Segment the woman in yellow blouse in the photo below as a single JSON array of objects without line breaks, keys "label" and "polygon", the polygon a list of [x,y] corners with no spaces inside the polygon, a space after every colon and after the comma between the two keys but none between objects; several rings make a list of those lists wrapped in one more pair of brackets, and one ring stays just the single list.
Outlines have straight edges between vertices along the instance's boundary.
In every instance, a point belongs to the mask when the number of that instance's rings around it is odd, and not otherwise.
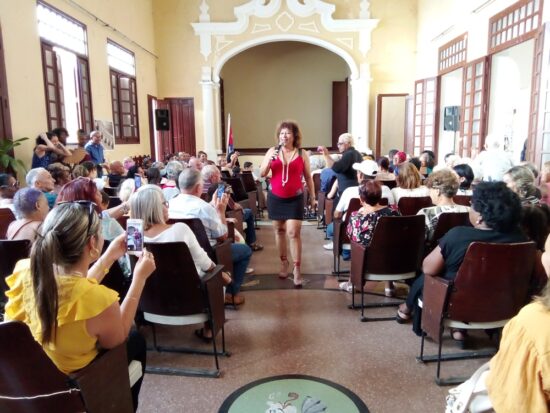
[{"label": "woman in yellow blouse", "polygon": [[[6,279],[10,289],[7,293],[6,319],[21,321],[28,325],[34,337],[59,369],[67,374],[87,366],[98,355],[98,347],[107,349],[115,347],[124,342],[129,334],[146,279],[155,269],[154,257],[146,250],[136,265],[131,285],[124,301],[119,305],[117,293],[99,284],[113,262],[125,253],[125,233],[113,240],[106,252],[100,257],[104,241],[101,235],[101,226],[96,204],[87,200],[59,204],[47,216],[31,250],[30,259],[19,261],[12,275]],[[131,335],[128,344],[129,359],[136,358],[145,363],[145,354],[130,354],[143,343],[143,338],[136,333]],[[134,385],[132,391],[135,409],[141,380]]]}]

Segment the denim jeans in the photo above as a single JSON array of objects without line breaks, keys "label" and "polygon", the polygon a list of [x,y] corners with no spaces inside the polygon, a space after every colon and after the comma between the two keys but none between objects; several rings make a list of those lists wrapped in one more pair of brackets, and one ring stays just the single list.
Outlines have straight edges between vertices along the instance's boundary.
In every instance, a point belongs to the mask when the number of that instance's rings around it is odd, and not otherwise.
[{"label": "denim jeans", "polygon": [[233,282],[227,286],[227,292],[229,293],[236,294],[240,291],[240,287],[244,279],[246,269],[250,261],[251,256],[252,252],[251,248],[247,244],[231,243],[231,249],[233,264]]},{"label": "denim jeans", "polygon": [[243,211],[243,221],[247,223],[247,227],[245,231],[246,242],[249,246],[250,245],[256,242],[256,234],[255,230],[254,217],[250,208],[244,208]]},{"label": "denim jeans", "polygon": [[334,233],[334,226],[332,222],[331,223],[327,225],[326,230],[326,237],[329,239],[333,239]]}]

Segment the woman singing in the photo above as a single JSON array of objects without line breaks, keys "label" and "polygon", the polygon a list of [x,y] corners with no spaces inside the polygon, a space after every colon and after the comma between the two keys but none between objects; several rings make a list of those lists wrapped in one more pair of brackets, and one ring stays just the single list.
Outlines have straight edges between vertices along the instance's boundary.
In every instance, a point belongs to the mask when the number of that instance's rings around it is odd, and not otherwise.
[{"label": "woman singing", "polygon": [[[294,287],[298,289],[302,287],[303,282],[300,269],[301,251],[301,228],[304,211],[302,176],[304,178],[310,194],[314,194],[313,181],[310,172],[309,156],[300,147],[302,137],[298,125],[292,121],[283,121],[278,125],[276,135],[279,146],[270,148],[266,154],[260,168],[261,176],[266,177],[271,169],[271,190],[268,194],[267,204],[269,217],[273,222],[281,263],[279,277],[283,279],[288,278],[289,263],[287,256],[286,235],[290,240],[290,250],[294,261],[293,276]],[[310,196],[312,207],[315,201],[313,196]]]}]

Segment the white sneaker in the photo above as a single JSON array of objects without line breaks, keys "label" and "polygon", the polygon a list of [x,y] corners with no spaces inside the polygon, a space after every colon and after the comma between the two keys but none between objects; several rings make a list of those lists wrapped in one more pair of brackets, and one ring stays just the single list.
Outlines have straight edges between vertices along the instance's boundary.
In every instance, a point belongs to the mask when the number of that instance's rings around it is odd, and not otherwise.
[{"label": "white sneaker", "polygon": [[323,248],[327,250],[331,250],[332,252],[333,248],[333,242],[329,242],[331,243],[324,244],[323,247]]},{"label": "white sneaker", "polygon": [[349,293],[352,293],[353,286],[352,285],[349,281],[347,281],[339,284],[339,287],[340,289]]},{"label": "white sneaker", "polygon": [[247,267],[246,272],[245,270],[245,274],[252,274],[254,271],[254,269],[250,267]]}]

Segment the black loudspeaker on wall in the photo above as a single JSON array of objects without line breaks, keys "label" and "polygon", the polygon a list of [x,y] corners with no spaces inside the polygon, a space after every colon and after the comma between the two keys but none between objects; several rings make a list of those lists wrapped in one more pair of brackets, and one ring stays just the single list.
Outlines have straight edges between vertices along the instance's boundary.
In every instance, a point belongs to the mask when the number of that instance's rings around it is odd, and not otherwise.
[{"label": "black loudspeaker on wall", "polygon": [[159,131],[166,131],[170,130],[169,111],[168,109],[157,109],[155,110],[155,114],[156,130]]},{"label": "black loudspeaker on wall", "polygon": [[460,120],[459,113],[459,106],[449,106],[444,108],[444,131],[458,131],[459,127]]}]

